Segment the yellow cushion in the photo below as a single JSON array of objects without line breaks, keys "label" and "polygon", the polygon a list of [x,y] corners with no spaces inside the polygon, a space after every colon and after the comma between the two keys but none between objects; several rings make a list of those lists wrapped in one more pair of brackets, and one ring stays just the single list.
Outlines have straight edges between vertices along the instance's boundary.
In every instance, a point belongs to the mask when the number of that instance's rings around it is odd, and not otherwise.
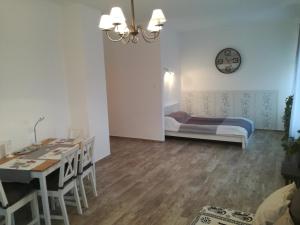
[{"label": "yellow cushion", "polygon": [[294,225],[293,221],[292,220],[291,216],[289,212],[289,209],[286,209],[285,213],[273,224],[276,225]]},{"label": "yellow cushion", "polygon": [[293,184],[288,185],[278,190],[273,193],[263,201],[263,202],[258,208],[254,218],[253,225],[260,225],[273,224],[284,214],[287,209],[293,195],[296,190],[296,186],[293,182]]}]

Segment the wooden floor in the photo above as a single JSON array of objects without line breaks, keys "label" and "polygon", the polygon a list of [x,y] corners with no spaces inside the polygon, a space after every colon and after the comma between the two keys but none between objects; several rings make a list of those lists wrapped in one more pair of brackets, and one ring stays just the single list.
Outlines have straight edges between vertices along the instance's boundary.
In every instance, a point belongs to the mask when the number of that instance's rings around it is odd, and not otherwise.
[{"label": "wooden floor", "polygon": [[[223,143],[171,138],[167,139],[165,143],[119,138],[111,138],[111,156],[97,163],[97,181],[99,194],[99,198],[93,198],[90,189],[88,190],[90,209],[84,211],[84,216],[77,215],[74,209],[69,209],[71,225],[189,225],[200,209],[207,204],[254,212],[262,200],[273,191],[285,183],[280,175],[280,166],[284,154],[280,146],[280,139],[283,133],[266,131],[256,131],[247,150],[243,151],[239,145]],[[60,222],[53,224],[64,224]]]}]

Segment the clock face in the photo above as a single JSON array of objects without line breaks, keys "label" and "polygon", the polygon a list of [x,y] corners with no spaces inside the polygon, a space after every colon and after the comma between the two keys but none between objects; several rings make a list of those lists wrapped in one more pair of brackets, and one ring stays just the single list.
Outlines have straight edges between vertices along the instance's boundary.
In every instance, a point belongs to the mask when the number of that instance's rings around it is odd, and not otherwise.
[{"label": "clock face", "polygon": [[238,70],[241,64],[241,57],[239,53],[239,52],[234,49],[230,48],[226,48],[226,49],[221,50],[216,57],[215,62],[215,64],[218,70],[223,73],[228,74],[232,73]]}]

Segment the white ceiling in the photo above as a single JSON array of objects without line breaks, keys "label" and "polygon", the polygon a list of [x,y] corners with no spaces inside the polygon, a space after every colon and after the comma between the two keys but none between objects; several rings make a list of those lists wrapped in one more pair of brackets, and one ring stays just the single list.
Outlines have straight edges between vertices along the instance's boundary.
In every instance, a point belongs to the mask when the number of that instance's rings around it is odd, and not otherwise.
[{"label": "white ceiling", "polygon": [[[249,21],[294,19],[300,21],[300,0],[135,0],[135,6],[136,16],[138,21],[148,21],[151,15],[152,9],[157,8],[163,9],[168,21],[168,25],[178,30],[196,29],[202,27],[211,26],[219,24],[228,24]],[[69,1],[80,2],[100,9],[103,14],[109,13],[111,7],[116,6],[121,6],[126,16],[130,22],[130,0],[66,0]]]}]

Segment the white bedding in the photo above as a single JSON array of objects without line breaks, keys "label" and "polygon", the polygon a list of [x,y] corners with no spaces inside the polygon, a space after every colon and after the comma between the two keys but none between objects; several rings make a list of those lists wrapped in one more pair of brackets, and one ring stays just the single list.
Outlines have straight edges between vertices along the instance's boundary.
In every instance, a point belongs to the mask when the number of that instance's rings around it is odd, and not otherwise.
[{"label": "white bedding", "polygon": [[[248,133],[246,129],[242,127],[236,126],[223,125],[219,125],[216,132],[217,135],[233,136],[237,135],[238,136],[244,136],[247,141],[248,138]],[[179,132],[180,127],[182,123],[179,123],[178,121],[171,117],[167,116],[165,116],[164,120],[165,126],[165,130],[168,131],[175,132]],[[253,122],[245,118],[235,117],[231,117],[233,118],[240,119],[244,119],[250,122],[253,126],[253,130],[254,130],[254,126]],[[203,127],[207,127],[207,125],[195,125],[193,126]]]},{"label": "white bedding", "polygon": [[223,125],[219,125],[216,132],[217,135],[233,135],[244,136],[247,140],[248,134],[248,133],[246,129],[242,127],[234,126]]},{"label": "white bedding", "polygon": [[173,118],[168,116],[165,116],[164,119],[165,126],[165,130],[168,131],[178,132],[180,127],[181,123],[180,123]]}]

